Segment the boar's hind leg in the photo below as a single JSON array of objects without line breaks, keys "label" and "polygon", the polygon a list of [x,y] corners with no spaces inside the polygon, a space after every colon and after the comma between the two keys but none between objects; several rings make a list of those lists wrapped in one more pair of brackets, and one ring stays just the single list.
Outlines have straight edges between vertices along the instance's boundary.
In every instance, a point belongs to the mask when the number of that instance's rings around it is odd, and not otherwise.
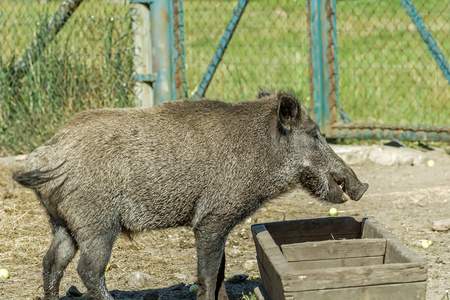
[{"label": "boar's hind leg", "polygon": [[88,291],[89,296],[93,299],[100,300],[114,300],[107,290],[105,282],[105,270],[111,254],[113,244],[118,233],[118,230],[109,229],[109,232],[99,232],[92,228],[85,228],[84,232],[77,237],[77,241],[79,242],[80,258],[77,271]]},{"label": "boar's hind leg", "polygon": [[224,249],[228,232],[223,233],[214,232],[197,228],[194,231],[197,245],[198,265],[198,269],[199,291],[197,299],[202,300],[218,300],[228,299],[226,292],[224,283],[225,257]]},{"label": "boar's hind leg", "polygon": [[44,257],[43,264],[43,271],[44,289],[45,295],[44,299],[48,300],[53,299],[59,299],[59,286],[65,269],[73,258],[77,250],[76,244],[75,243],[67,229],[63,226],[52,220],[54,238],[47,253]]}]

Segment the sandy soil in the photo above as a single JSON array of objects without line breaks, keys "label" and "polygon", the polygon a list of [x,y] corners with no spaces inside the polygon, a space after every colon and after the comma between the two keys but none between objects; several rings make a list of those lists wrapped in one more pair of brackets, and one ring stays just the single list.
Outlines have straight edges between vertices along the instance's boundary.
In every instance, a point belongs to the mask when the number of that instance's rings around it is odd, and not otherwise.
[{"label": "sandy soil", "polygon": [[[371,185],[368,191],[360,202],[350,202],[337,206],[340,216],[373,216],[387,229],[399,237],[405,245],[425,260],[428,266],[428,277],[427,300],[447,299],[446,292],[450,287],[450,233],[433,231],[431,227],[434,221],[450,218],[450,158],[444,151],[437,150],[419,154],[434,159],[435,167],[406,165],[388,166],[367,162],[352,167],[361,179]],[[138,234],[132,241],[120,236],[114,247],[111,259],[111,268],[106,274],[108,288],[116,299],[196,299],[189,291],[189,286],[196,281],[196,262],[195,243],[192,232],[187,228],[177,228]],[[43,296],[41,273],[41,261],[50,243],[51,235],[46,215],[31,192],[15,184],[10,178],[12,171],[20,164],[12,157],[0,158],[0,268],[8,269],[11,275],[9,279],[0,279],[0,299],[37,299]],[[289,195],[269,203],[233,230],[227,242],[227,278],[242,274],[250,275],[246,280],[235,283],[227,282],[227,291],[238,299],[252,292],[261,282],[255,259],[255,250],[250,231],[251,224],[274,221],[326,217],[331,205],[318,202],[299,190]],[[65,272],[60,291],[61,298],[69,291],[76,296],[76,291],[70,286],[76,286],[82,293],[85,289],[76,272],[77,256]],[[143,284],[135,285],[128,278],[135,270],[149,275]],[[422,239],[433,240],[433,245],[426,250],[419,245]]]}]

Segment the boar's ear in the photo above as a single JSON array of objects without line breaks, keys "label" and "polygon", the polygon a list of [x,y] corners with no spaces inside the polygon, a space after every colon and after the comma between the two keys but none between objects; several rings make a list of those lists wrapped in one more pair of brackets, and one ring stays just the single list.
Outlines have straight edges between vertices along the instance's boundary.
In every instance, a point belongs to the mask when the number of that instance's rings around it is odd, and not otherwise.
[{"label": "boar's ear", "polygon": [[278,96],[278,108],[277,112],[278,118],[278,126],[281,133],[286,134],[292,131],[293,125],[297,122],[300,117],[301,108],[297,100],[289,95],[283,94]]},{"label": "boar's ear", "polygon": [[257,97],[258,99],[262,99],[263,98],[271,95],[271,93],[266,90],[265,90],[261,88],[260,87],[258,93]]}]

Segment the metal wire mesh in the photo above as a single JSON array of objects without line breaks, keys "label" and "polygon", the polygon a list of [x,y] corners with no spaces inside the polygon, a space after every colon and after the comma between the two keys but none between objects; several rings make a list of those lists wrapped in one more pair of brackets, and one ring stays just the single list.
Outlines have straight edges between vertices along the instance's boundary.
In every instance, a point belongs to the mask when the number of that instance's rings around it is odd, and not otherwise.
[{"label": "metal wire mesh", "polygon": [[[206,93],[206,97],[223,99],[229,101],[236,101],[240,99],[251,99],[255,97],[259,87],[270,89],[289,88],[303,100],[309,95],[308,62],[308,51],[306,15],[306,8],[305,1],[285,0],[277,1],[271,0],[249,1],[249,2],[227,49]],[[237,1],[189,0],[183,2],[184,10],[185,32],[187,85],[188,95],[193,95],[209,64],[235,8]]]},{"label": "metal wire mesh", "polygon": [[[444,76],[400,1],[373,1],[369,0],[361,1],[347,0],[349,1],[337,1],[338,57],[339,69],[339,90],[340,104],[353,121],[357,123],[395,125],[407,125],[450,126],[450,85]],[[416,0],[413,2],[447,60],[450,56],[450,1]]]}]

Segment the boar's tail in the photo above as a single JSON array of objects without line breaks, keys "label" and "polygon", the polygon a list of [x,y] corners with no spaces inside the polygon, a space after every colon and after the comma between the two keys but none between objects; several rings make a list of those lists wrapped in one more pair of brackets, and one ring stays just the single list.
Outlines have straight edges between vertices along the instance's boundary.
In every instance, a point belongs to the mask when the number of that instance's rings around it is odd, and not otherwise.
[{"label": "boar's tail", "polygon": [[65,162],[64,162],[55,168],[43,171],[39,169],[29,171],[25,171],[20,169],[16,171],[12,174],[12,179],[14,180],[23,186],[32,189],[36,189],[40,187],[44,184],[48,182],[61,176],[63,173],[54,175],[54,171],[60,168]]}]

